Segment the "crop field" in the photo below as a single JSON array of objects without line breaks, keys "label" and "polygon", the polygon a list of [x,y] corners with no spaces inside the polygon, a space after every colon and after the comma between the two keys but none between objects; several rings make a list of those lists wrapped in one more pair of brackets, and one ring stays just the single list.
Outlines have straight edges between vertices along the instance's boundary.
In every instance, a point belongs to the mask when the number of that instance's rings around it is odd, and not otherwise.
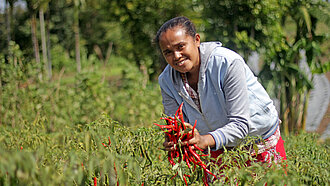
[{"label": "crop field", "polygon": [[[152,123],[165,124],[161,121],[162,109],[159,89],[157,84],[148,83],[145,87],[133,82],[139,82],[141,77],[133,67],[129,67],[119,58],[115,58],[118,64],[113,64],[118,67],[129,69],[124,78],[120,76],[117,80],[111,79],[112,83],[106,82],[110,77],[114,78],[116,73],[102,77],[103,73],[96,64],[92,70],[87,70],[78,76],[70,76],[59,78],[52,83],[33,81],[29,80],[34,72],[24,68],[5,68],[2,78],[8,82],[2,89],[2,123],[0,127],[0,185],[172,185],[186,185],[181,175],[192,171],[182,164],[179,176],[173,177],[178,171],[168,162],[167,155],[162,146],[164,139],[163,131]],[[320,142],[317,134],[303,132],[297,135],[283,136],[288,160],[282,164],[269,167],[255,162],[250,167],[245,167],[245,163],[253,158],[244,147],[244,143],[236,149],[227,151],[221,157],[226,165],[219,179],[209,184],[214,185],[262,185],[266,183],[272,185],[329,185],[329,141]],[[197,169],[187,180],[188,185],[203,185],[203,171]],[[208,156],[204,158],[213,173],[220,172],[217,166],[213,166]],[[116,68],[108,67],[115,72]],[[144,99],[136,94],[142,95]],[[25,71],[24,75],[20,72]]]},{"label": "crop field", "polygon": [[[330,139],[321,139],[319,133],[305,133],[308,97],[313,87],[312,79],[315,74],[324,74],[330,72],[329,45],[330,6],[329,1],[315,0],[291,0],[283,1],[263,0],[233,1],[229,0],[159,1],[133,0],[126,1],[90,0],[0,0],[0,186],[76,186],[88,185],[92,186],[135,185],[145,186],[154,185],[240,185],[280,185],[287,186],[312,185],[330,186]],[[271,97],[279,101],[279,116],[282,121],[281,133],[286,151],[287,160],[276,164],[257,163],[251,153],[251,149],[256,151],[255,138],[247,136],[240,145],[221,154],[221,165],[215,164],[216,160],[197,150],[191,153],[189,146],[177,148],[188,152],[175,157],[164,150],[163,143],[166,137],[160,126],[165,125],[160,88],[156,79],[166,64],[153,40],[158,30],[164,22],[178,15],[188,16],[194,23],[202,41],[220,41],[224,46],[238,52],[247,62],[252,53],[257,53],[260,58],[256,63],[261,71],[256,76]],[[300,67],[303,58],[308,69]],[[170,162],[169,154],[176,160]],[[311,71],[311,78],[305,71]],[[173,134],[181,134],[180,129]],[[188,165],[187,159],[194,164]],[[213,180],[212,173],[218,178]]]},{"label": "crop field", "polygon": [[[121,125],[104,114],[98,119],[86,125],[64,126],[52,132],[47,128],[47,121],[41,118],[37,119],[32,123],[21,128],[1,127],[0,134],[0,185],[129,185],[185,185],[179,176],[171,179],[175,173],[167,159],[167,154],[162,149],[163,136],[162,131],[150,124],[150,127],[130,128]],[[288,160],[281,165],[276,165],[269,167],[256,163],[249,167],[244,166],[244,161],[254,158],[241,148],[226,152],[222,157],[228,166],[224,171],[222,179],[215,181],[213,185],[262,185],[266,182],[271,185],[329,185],[329,145],[317,143],[317,135],[304,133],[296,136],[285,137],[285,144]],[[188,179],[189,185],[202,185],[201,172],[196,171],[194,179]],[[240,161],[233,161],[233,157],[237,157]],[[238,163],[243,167],[238,168]]]}]

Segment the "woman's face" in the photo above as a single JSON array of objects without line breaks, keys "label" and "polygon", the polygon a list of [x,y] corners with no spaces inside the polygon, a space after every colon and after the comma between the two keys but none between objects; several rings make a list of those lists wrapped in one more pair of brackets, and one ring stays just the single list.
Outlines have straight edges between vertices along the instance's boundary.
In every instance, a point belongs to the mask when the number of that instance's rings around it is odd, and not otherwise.
[{"label": "woman's face", "polygon": [[198,33],[193,37],[187,34],[185,30],[182,27],[178,26],[164,32],[160,35],[159,44],[162,53],[168,64],[172,66],[176,70],[182,73],[198,73],[199,69],[200,59],[199,55],[200,37]]}]

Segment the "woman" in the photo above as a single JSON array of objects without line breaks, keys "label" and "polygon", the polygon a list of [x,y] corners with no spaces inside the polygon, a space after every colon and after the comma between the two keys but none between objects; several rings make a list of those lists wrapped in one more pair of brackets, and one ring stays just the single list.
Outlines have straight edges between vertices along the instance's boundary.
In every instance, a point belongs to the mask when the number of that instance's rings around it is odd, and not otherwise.
[{"label": "woman", "polygon": [[[166,115],[173,115],[183,101],[183,110],[185,121],[192,123],[197,120],[195,136],[186,143],[195,144],[202,149],[207,149],[210,147],[213,155],[218,155],[223,147],[235,147],[246,135],[255,136],[261,136],[267,143],[259,145],[259,149],[258,160],[266,162],[271,160],[286,159],[283,143],[279,130],[279,122],[278,115],[272,101],[262,86],[245,63],[242,57],[235,52],[221,46],[221,42],[209,42],[201,43],[200,39],[200,35],[196,32],[194,24],[186,17],[176,17],[164,23],[157,33],[155,41],[168,65],[159,77],[164,109]],[[173,143],[165,140],[164,145],[165,149],[169,151],[174,150]]]}]

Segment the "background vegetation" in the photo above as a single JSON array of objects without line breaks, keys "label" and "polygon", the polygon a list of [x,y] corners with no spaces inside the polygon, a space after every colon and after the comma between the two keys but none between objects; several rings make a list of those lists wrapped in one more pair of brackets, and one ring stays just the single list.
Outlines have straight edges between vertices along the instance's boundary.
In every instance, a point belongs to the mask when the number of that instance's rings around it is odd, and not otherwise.
[{"label": "background vegetation", "polygon": [[[170,179],[174,173],[166,161],[166,153],[160,150],[163,138],[159,130],[152,127],[152,122],[158,122],[162,112],[160,91],[156,80],[164,65],[151,40],[163,22],[175,16],[184,15],[193,20],[204,41],[219,40],[226,46],[240,53],[247,60],[252,52],[259,52],[262,71],[257,75],[272,97],[281,100],[281,108],[280,112],[288,156],[286,177],[281,167],[274,167],[270,169],[258,164],[249,168],[239,169],[232,165],[224,174],[231,180],[218,180],[224,184],[285,184],[328,185],[329,153],[329,142],[321,143],[317,142],[317,135],[304,133],[307,102],[306,98],[313,86],[312,81],[300,67],[301,51],[305,51],[307,63],[312,73],[324,73],[330,71],[328,38],[330,18],[328,1],[292,0],[286,1],[262,0],[217,1],[213,0],[175,1],[170,0],[158,1],[130,0],[97,1],[83,0],[31,0],[27,1],[7,0],[1,1],[0,20],[0,162],[0,185],[77,185],[92,184],[94,176],[99,183],[112,185],[118,183],[123,184],[182,184],[180,179]],[[234,154],[247,158],[252,158],[246,153],[238,150],[225,155],[229,158]],[[190,180],[190,183],[201,184],[202,180]],[[255,172],[255,176],[251,176],[251,171]],[[112,138],[109,144],[108,137]],[[104,147],[102,143],[109,145]]]}]

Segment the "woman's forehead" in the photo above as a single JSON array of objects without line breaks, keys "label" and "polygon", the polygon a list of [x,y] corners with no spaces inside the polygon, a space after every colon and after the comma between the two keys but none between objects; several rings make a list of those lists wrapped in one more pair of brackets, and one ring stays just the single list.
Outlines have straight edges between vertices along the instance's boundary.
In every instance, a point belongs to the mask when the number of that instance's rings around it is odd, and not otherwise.
[{"label": "woman's forehead", "polygon": [[186,41],[186,43],[188,38],[189,38],[184,29],[180,27],[176,27],[172,29],[169,29],[161,34],[160,37],[159,43],[162,45],[163,44],[167,44],[174,45],[178,43]]}]

